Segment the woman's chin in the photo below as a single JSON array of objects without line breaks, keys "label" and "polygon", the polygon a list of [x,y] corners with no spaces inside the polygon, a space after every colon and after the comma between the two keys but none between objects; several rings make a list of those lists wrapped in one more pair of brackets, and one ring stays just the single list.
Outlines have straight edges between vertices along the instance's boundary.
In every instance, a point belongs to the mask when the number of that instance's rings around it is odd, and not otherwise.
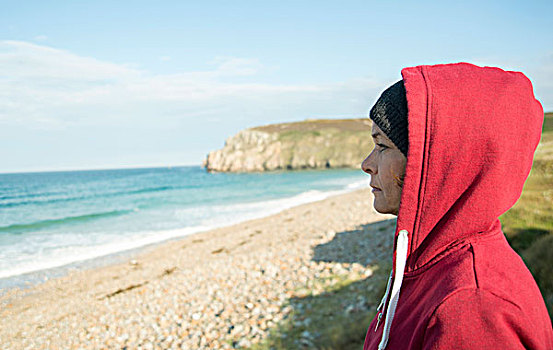
[{"label": "woman's chin", "polygon": [[375,211],[376,211],[381,214],[386,214],[388,213],[386,209],[380,207],[375,204],[374,207]]},{"label": "woman's chin", "polygon": [[394,210],[390,208],[381,206],[375,201],[374,205],[373,205],[375,210],[379,213],[382,214],[390,214],[398,216],[397,215],[397,211]]}]

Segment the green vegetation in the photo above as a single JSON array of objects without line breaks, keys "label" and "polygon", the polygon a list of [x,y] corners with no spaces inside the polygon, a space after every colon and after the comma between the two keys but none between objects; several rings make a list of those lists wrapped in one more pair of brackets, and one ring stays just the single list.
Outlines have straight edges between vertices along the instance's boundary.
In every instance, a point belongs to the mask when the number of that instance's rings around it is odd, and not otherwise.
[{"label": "green vegetation", "polygon": [[293,131],[301,133],[312,131],[317,131],[323,129],[333,129],[352,132],[365,132],[371,128],[373,122],[366,118],[361,118],[359,119],[308,119],[304,121],[287,123],[273,124],[253,128],[252,130],[270,133],[285,133],[283,132]]},{"label": "green vegetation", "polygon": [[550,113],[545,113],[545,118],[543,128],[543,132],[546,132],[553,131],[553,112],[548,112]]},{"label": "green vegetation", "polygon": [[523,189],[521,197],[511,209],[500,217],[503,229],[511,245],[522,257],[536,280],[545,300],[551,317],[553,318],[553,256],[551,252],[553,248],[553,113],[546,113],[541,142],[536,151],[532,169]]}]

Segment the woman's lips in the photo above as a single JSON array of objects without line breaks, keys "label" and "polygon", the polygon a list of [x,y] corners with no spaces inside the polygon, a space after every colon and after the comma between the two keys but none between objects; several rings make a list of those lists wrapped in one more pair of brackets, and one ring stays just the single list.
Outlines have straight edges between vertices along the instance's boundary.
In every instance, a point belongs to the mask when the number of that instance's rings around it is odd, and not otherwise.
[{"label": "woman's lips", "polygon": [[372,190],[373,194],[375,192],[380,192],[381,190],[377,188],[373,188]]}]

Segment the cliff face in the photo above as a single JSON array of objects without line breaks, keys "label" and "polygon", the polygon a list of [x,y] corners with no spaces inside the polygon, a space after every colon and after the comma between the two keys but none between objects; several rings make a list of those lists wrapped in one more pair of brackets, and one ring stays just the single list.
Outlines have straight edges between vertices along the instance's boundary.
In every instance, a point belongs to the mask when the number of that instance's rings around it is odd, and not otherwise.
[{"label": "cliff face", "polygon": [[244,130],[226,140],[225,146],[219,150],[210,152],[204,162],[204,166],[208,171],[231,172],[244,172],[267,171],[283,169],[334,168],[342,168],[346,167],[359,168],[362,161],[374,146],[370,134],[372,123],[369,119],[345,119],[343,120],[310,120],[301,122],[269,125]]}]

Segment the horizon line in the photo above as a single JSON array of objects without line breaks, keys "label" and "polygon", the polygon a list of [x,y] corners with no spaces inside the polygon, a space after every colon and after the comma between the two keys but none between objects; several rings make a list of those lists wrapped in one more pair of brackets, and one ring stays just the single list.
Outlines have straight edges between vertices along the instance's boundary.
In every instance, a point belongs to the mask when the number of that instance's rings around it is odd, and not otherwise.
[{"label": "horizon line", "polygon": [[202,167],[202,164],[181,164],[177,165],[138,165],[115,167],[109,167],[87,168],[76,168],[54,169],[25,170],[4,171],[0,171],[0,175],[9,174],[19,174],[42,173],[67,172],[90,171],[117,170],[145,169],[172,168],[188,167],[192,167],[197,166]]}]

